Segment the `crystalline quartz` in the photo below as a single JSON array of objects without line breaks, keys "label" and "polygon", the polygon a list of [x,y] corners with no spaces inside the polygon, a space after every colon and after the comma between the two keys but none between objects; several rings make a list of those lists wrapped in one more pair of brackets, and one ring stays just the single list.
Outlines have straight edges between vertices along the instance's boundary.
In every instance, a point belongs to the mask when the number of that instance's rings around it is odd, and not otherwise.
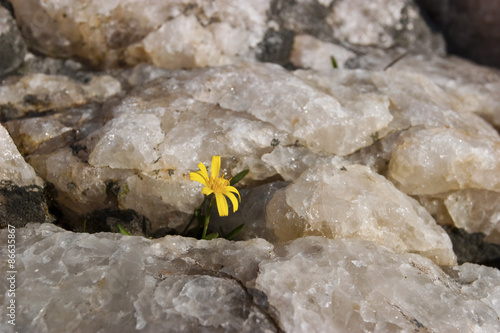
[{"label": "crystalline quartz", "polygon": [[320,71],[330,71],[333,67],[332,62],[330,57],[334,57],[336,63],[339,68],[344,68],[347,60],[355,57],[354,53],[338,45],[330,43],[323,42],[309,35],[296,35],[294,38],[294,44],[292,52],[290,56],[290,60],[293,65],[303,68],[308,68]]},{"label": "crystalline quartz", "polygon": [[471,275],[476,280],[471,288],[464,289],[461,282],[468,278],[461,278],[458,283],[444,273],[428,259],[414,254],[395,254],[370,242],[359,240],[332,240],[321,237],[299,238],[285,247],[278,257],[259,264],[259,275],[256,280],[256,287],[267,293],[270,303],[277,307],[284,330],[290,332],[367,331],[371,332],[412,331],[459,332],[463,331],[482,332],[494,332],[500,328],[498,318],[498,306],[495,301],[500,287],[500,276],[498,270],[484,267],[484,276],[462,266],[455,269]]},{"label": "crystalline quartz", "polygon": [[250,3],[242,0],[228,2],[223,0],[213,1],[195,0],[191,1],[177,0],[173,1],[143,0],[108,1],[104,4],[98,0],[54,1],[12,1],[18,22],[24,30],[32,34],[28,40],[33,48],[43,53],[56,54],[60,57],[79,57],[98,67],[115,67],[121,63],[136,64],[142,62],[147,62],[170,68],[177,66],[188,67],[213,66],[253,56],[254,49],[261,40],[266,30],[266,13],[271,3],[267,0],[255,0]]},{"label": "crystalline quartz", "polygon": [[[500,328],[498,298],[500,275],[497,269],[468,264],[446,269],[446,273],[428,259],[415,254],[398,254],[368,241],[306,237],[276,247],[261,239],[237,242],[223,240],[203,241],[180,237],[168,237],[152,240],[141,237],[107,233],[91,234],[68,232],[49,224],[33,224],[17,230],[16,326],[4,325],[2,331],[57,332],[114,332],[118,331],[167,332],[192,331],[225,332],[275,332],[281,329],[287,332],[364,331],[402,331],[425,330],[438,332],[449,331],[497,332]],[[0,315],[6,318],[8,281],[3,278],[0,282]],[[6,246],[0,249],[2,256],[6,255]],[[7,232],[4,228],[0,234],[3,240]],[[4,264],[1,270],[5,277],[7,268]]]},{"label": "crystalline quartz", "polygon": [[392,119],[389,109],[389,100],[384,96],[368,94],[345,104],[335,98],[309,86],[278,66],[269,64],[249,64],[207,70],[195,77],[189,87],[196,99],[207,102],[216,103],[225,108],[240,112],[244,111],[263,121],[271,123],[279,129],[288,132],[311,148],[339,155],[346,155],[372,143],[370,135],[387,127]]},{"label": "crystalline quartz", "polygon": [[430,59],[419,57],[406,57],[396,64],[395,68],[402,72],[404,71],[415,72],[422,74],[429,79],[446,92],[451,101],[453,108],[457,110],[468,112],[473,112],[483,117],[496,127],[500,127],[500,102],[497,97],[500,90],[500,71],[489,67],[479,66],[463,59],[451,56],[445,58],[435,57]]},{"label": "crystalline quartz", "polygon": [[392,152],[392,156],[389,164],[388,177],[395,182],[402,191],[408,194],[420,195],[442,193],[447,191],[474,188],[500,192],[500,138],[487,140],[476,134],[457,129],[434,128],[430,129],[413,131],[402,137],[400,143]]},{"label": "crystalline quartz", "polygon": [[34,185],[42,186],[43,182],[36,174],[32,167],[28,164],[25,161],[19,152],[6,129],[0,124],[0,180],[5,180],[10,181],[19,186]]},{"label": "crystalline quartz", "polygon": [[89,156],[89,163],[97,167],[108,166],[112,168],[135,169],[145,169],[159,159],[160,155],[157,148],[163,141],[165,135],[161,129],[160,120],[154,115],[146,114],[139,117],[126,114],[115,118],[108,122],[101,130],[105,133],[96,145]]},{"label": "crystalline quartz", "polygon": [[330,238],[359,238],[369,240],[399,252],[407,252],[418,253],[429,258],[442,265],[452,265],[456,260],[450,240],[444,230],[439,227],[428,213],[413,199],[400,192],[385,178],[371,171],[368,167],[359,165],[324,165],[308,170],[290,185],[276,194],[266,208],[267,212],[266,227],[272,230],[281,242],[311,235],[321,235]]},{"label": "crystalline quartz", "polygon": [[489,242],[500,244],[500,192],[475,189],[467,189],[453,192],[446,197],[444,203],[450,215],[453,219],[455,226],[462,228],[471,233],[481,232],[487,236],[485,240]]},{"label": "crystalline quartz", "polygon": [[[30,111],[42,112],[47,110],[65,108],[85,104],[91,102],[101,102],[121,92],[121,84],[115,79],[106,75],[93,77],[90,82],[83,84],[64,76],[39,74],[31,74],[22,77],[14,82],[9,82],[0,86],[0,109],[3,117],[9,119],[21,117]],[[8,109],[10,113],[4,114]]]},{"label": "crystalline quartz", "polygon": [[[118,234],[103,233],[94,235],[68,233],[52,225],[47,224],[17,231],[17,269],[16,282],[17,320],[16,331],[54,332],[58,331],[85,332],[114,332],[118,331],[167,332],[193,331],[228,332],[276,332],[277,328],[262,307],[254,302],[245,284],[256,278],[259,262],[272,256],[272,246],[263,240],[235,243],[222,240],[199,242],[192,238],[170,237],[161,240],[153,241],[140,237],[122,237]],[[1,302],[1,315],[6,317],[4,302],[9,302],[6,296],[7,279],[0,281]],[[3,331],[10,332],[10,325],[3,324]],[[2,239],[7,236],[5,228],[1,233]]]}]

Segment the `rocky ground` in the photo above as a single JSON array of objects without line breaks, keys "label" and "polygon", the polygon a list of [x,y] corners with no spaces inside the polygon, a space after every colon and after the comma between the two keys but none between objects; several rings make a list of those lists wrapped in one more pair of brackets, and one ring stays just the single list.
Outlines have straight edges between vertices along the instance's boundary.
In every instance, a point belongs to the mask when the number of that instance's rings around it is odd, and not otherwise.
[{"label": "rocky ground", "polygon": [[[0,5],[0,222],[2,243],[15,233],[15,263],[8,262],[9,248],[2,245],[2,277],[15,270],[15,297],[10,294],[11,280],[0,279],[1,329],[6,332],[313,332],[339,331],[500,332],[500,71],[446,54],[443,37],[429,28],[418,6],[411,0],[217,1],[62,1],[11,0]],[[202,199],[200,184],[188,179],[201,161],[209,167],[212,155],[221,155],[223,172],[230,176],[249,168],[249,174],[238,185],[243,200],[238,211],[224,218],[212,213],[211,231],[228,230],[245,223],[234,242],[222,239],[208,241],[179,236]],[[8,323],[9,303],[15,299],[15,326]],[[119,234],[118,226],[125,228],[132,236]]]}]

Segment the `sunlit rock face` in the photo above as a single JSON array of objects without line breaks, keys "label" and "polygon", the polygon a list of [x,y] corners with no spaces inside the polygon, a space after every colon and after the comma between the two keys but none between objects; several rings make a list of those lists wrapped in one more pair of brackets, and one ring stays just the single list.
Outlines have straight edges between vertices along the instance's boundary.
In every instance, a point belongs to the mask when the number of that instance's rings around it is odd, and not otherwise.
[{"label": "sunlit rock face", "polygon": [[[60,113],[47,115],[42,128],[34,121],[15,120],[5,123],[20,149],[29,155],[29,160],[36,170],[57,188],[59,204],[79,214],[88,214],[94,210],[115,207],[135,210],[152,221],[154,230],[161,227],[180,228],[201,198],[198,185],[188,179],[188,174],[201,162],[208,166],[211,156],[217,154],[223,156],[223,170],[231,176],[244,169],[250,170],[246,183],[261,181],[280,175],[290,180],[299,176],[307,167],[337,159],[334,154],[345,155],[371,144],[373,133],[383,130],[392,121],[387,96],[366,96],[367,102],[340,104],[336,98],[313,87],[275,64],[247,64],[191,71],[170,71],[158,70],[156,74],[147,74],[150,69],[143,67],[146,74],[131,74],[123,76],[138,86],[122,98],[116,98],[109,104],[72,108]],[[311,157],[295,170],[287,170],[291,154],[305,154]],[[285,155],[271,158],[274,149],[283,149]],[[111,183],[116,184],[113,194],[108,190]]]},{"label": "sunlit rock face", "polygon": [[500,244],[500,238],[498,233],[500,209],[498,203],[500,192],[500,140],[496,139],[485,141],[483,136],[476,135],[462,130],[454,129],[428,129],[430,130],[410,131],[401,137],[399,143],[392,152],[388,170],[388,177],[401,189],[408,194],[425,196],[424,202],[431,203],[426,199],[433,196],[436,204],[442,203],[456,226],[471,232],[481,232],[488,236],[488,240]]},{"label": "sunlit rock face", "polygon": [[[498,153],[500,140],[498,133],[491,125],[497,126],[494,119],[500,112],[498,97],[500,77],[496,71],[476,66],[456,58],[444,59],[435,58],[426,60],[421,57],[406,57],[384,72],[372,71],[333,71],[329,72],[297,71],[294,74],[315,87],[335,97],[343,105],[362,103],[368,98],[387,97],[390,102],[389,109],[394,120],[383,130],[372,133],[373,145],[348,156],[349,162],[369,165],[375,171],[389,177],[404,193],[421,197],[421,203],[428,203],[428,195],[433,196],[434,203],[442,207],[447,213],[437,215],[438,222],[445,224],[457,219],[460,214],[448,210],[450,204],[444,205],[443,201],[450,192],[465,189],[475,189],[479,191],[493,191],[487,198],[496,198],[500,162]],[[488,223],[477,214],[469,214],[468,229],[490,235],[498,224],[495,216],[500,213],[496,200],[481,201],[477,195],[478,200],[474,202],[474,209],[486,211]],[[458,201],[470,203],[471,198],[461,197]],[[455,226],[464,227],[463,217],[461,222],[456,221]],[[490,241],[498,242],[497,236],[489,236]],[[452,65],[460,69],[455,71],[450,70]],[[276,152],[262,158],[269,159]],[[427,205],[429,212],[434,209]],[[453,196],[461,196],[462,191]]]},{"label": "sunlit rock face", "polygon": [[0,170],[0,179],[11,181],[19,186],[34,185],[40,186],[43,185],[43,181],[38,177],[31,166],[25,162],[6,129],[2,126],[0,126],[0,139],[1,147],[0,162],[2,167]]},{"label": "sunlit rock face", "polygon": [[[284,332],[367,331],[409,331],[416,330],[497,332],[500,328],[498,300],[500,289],[500,275],[497,269],[468,264],[443,270],[427,259],[415,254],[398,254],[367,241],[310,237],[302,238],[276,247],[262,239],[234,242],[224,240],[200,241],[189,238],[167,236],[156,240],[110,233],[89,234],[68,232],[49,224],[33,224],[18,230],[16,291],[17,317],[16,326],[3,325],[4,332],[27,331],[45,332],[64,331],[80,332],[115,331],[173,332],[186,331],[229,332]],[[0,283],[0,293],[6,294],[9,282],[4,278]],[[8,297],[2,299],[1,316],[6,316]],[[7,230],[2,230],[0,236],[6,237]],[[0,270],[7,275],[5,264]],[[4,246],[0,251],[5,255],[7,250]]]},{"label": "sunlit rock face", "polygon": [[[320,165],[347,164],[364,164],[393,181],[404,193],[412,195],[435,195],[445,211],[443,193],[471,188],[497,193],[496,180],[499,162],[496,145],[500,140],[497,132],[484,120],[477,115],[481,109],[497,110],[484,94],[473,107],[457,102],[462,98],[460,85],[476,66],[466,63],[470,68],[455,78],[447,78],[438,61],[409,57],[384,72],[362,70],[296,71],[292,74],[277,65],[252,63],[186,71],[169,70],[143,65],[130,70],[110,72],[113,76],[94,76],[85,84],[56,75],[29,75],[22,79],[24,86],[37,88],[15,90],[20,80],[1,87],[13,101],[9,112],[23,114],[29,110],[25,102],[34,94],[37,100],[49,96],[48,102],[60,112],[44,114],[42,125],[35,119],[14,119],[5,124],[16,144],[38,173],[56,187],[58,205],[82,217],[75,226],[81,228],[85,215],[97,210],[112,209],[133,210],[151,220],[151,232],[161,229],[181,229],[201,199],[198,184],[189,180],[188,175],[201,162],[208,166],[212,155],[222,155],[223,171],[229,177],[246,168],[251,171],[242,184],[249,186],[279,178],[294,182],[303,172]],[[467,223],[471,229],[490,235],[496,227],[497,209],[493,203],[484,203],[490,217],[489,227],[473,227],[487,224],[474,218]],[[91,82],[109,82],[106,91]],[[477,200],[472,204],[480,211],[484,202]],[[442,136],[443,143],[435,146],[432,140]],[[445,215],[455,220],[460,214],[449,212]],[[430,72],[429,66],[438,63],[436,72]],[[57,95],[64,88],[69,94]],[[431,162],[441,166],[430,168]],[[457,174],[448,177],[443,172]],[[447,223],[437,216],[439,223]]]},{"label": "sunlit rock face", "polygon": [[485,142],[484,137],[456,129],[431,129],[409,132],[401,137],[401,141],[393,151],[388,173],[388,177],[392,179],[405,193],[417,195],[422,194],[433,194],[470,188],[482,189],[500,192],[500,140]]},{"label": "sunlit rock face", "polygon": [[[272,0],[247,1],[155,0],[96,1],[10,0],[22,35],[33,54],[4,47],[5,23],[0,9],[0,53],[18,51],[16,58],[0,64],[11,68],[0,84],[0,227],[16,225],[16,296],[18,327],[6,327],[7,332],[131,332],[290,332],[361,331],[500,332],[500,277],[498,269],[463,263],[468,261],[499,267],[500,245],[500,168],[500,73],[453,57],[440,57],[444,47],[441,37],[431,32],[412,0]],[[242,196],[238,211],[221,218],[213,209],[208,230],[223,236],[241,224],[245,228],[231,240],[200,241],[180,235],[202,201],[201,184],[190,180],[189,173],[197,170],[200,162],[209,167],[213,155],[220,155],[226,180],[247,168],[250,173],[236,185]],[[52,221],[49,211],[68,232],[49,224],[25,224]],[[1,298],[0,315],[6,319],[8,297]],[[0,295],[6,295],[8,280],[0,280]],[[0,238],[6,239],[8,230],[0,230]]]},{"label": "sunlit rock face", "polygon": [[450,240],[444,230],[438,226],[429,214],[416,201],[397,190],[394,185],[381,176],[371,171],[368,167],[359,165],[325,165],[305,171],[297,180],[274,196],[267,207],[266,214],[266,226],[274,231],[280,241],[291,240],[309,235],[319,235],[331,238],[357,238],[366,239],[399,252],[407,252],[418,253],[431,259],[442,265],[451,265],[455,263],[455,258]]}]

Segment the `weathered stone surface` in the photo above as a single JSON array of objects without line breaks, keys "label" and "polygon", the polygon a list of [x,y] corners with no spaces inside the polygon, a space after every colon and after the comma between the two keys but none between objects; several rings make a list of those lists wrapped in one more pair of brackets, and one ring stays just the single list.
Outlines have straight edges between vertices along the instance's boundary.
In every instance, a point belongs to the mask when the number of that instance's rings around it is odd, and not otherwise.
[{"label": "weathered stone surface", "polygon": [[483,137],[457,129],[430,129],[426,130],[414,131],[402,136],[399,145],[393,150],[388,172],[388,177],[395,182],[400,189],[409,194],[420,195],[442,193],[447,191],[474,188],[500,192],[500,140],[493,140],[485,141]]},{"label": "weathered stone surface", "polygon": [[[438,90],[445,91],[450,108],[461,113],[466,112],[472,112],[479,115],[498,129],[500,126],[500,102],[497,97],[500,90],[500,71],[487,67],[479,66],[460,58],[452,56],[442,57],[425,58],[419,57],[406,57],[394,65],[394,69],[400,71],[417,73],[424,76],[438,86],[437,94],[443,94]],[[424,83],[433,90],[436,90],[431,83]]]},{"label": "weathered stone surface", "polygon": [[[429,31],[412,0],[197,1],[96,1],[12,0],[22,34],[37,55],[27,53],[23,63],[0,85],[0,112],[5,149],[0,171],[0,214],[3,223],[16,224],[18,329],[29,332],[146,331],[262,332],[387,331],[460,331],[499,332],[499,270],[470,265],[457,266],[449,238],[434,220],[444,225],[452,237],[459,264],[468,261],[499,267],[500,246],[483,241],[500,243],[498,194],[500,73],[453,57],[436,57],[443,49],[442,39]],[[170,235],[180,233],[202,199],[201,185],[188,179],[200,162],[208,166],[212,155],[222,155],[222,171],[228,178],[245,168],[251,171],[238,185],[243,199],[238,212],[222,219],[213,211],[210,230],[227,232],[244,222],[246,226],[233,243],[224,240],[202,241]],[[65,232],[52,225],[22,226],[31,221],[47,222],[46,199],[59,224],[81,234]],[[0,316],[5,317],[6,281],[0,281]],[[41,178],[30,184],[21,154]],[[117,233],[120,226],[138,237],[124,237]],[[114,69],[103,72],[90,72],[85,66]],[[332,68],[330,57],[335,56],[339,69]],[[58,55],[59,60],[43,58],[43,54]],[[255,62],[275,62],[283,66]]]},{"label": "weathered stone surface", "polygon": [[0,180],[8,180],[19,186],[34,185],[40,186],[43,185],[43,181],[38,177],[32,167],[26,163],[22,156],[20,154],[6,129],[2,126],[0,126],[0,144],[1,148],[0,161],[1,166],[0,171]]},{"label": "weathered stone surface", "polygon": [[39,74],[33,74],[18,78],[13,78],[0,87],[0,117],[3,121],[23,117],[26,113],[31,112],[38,113],[54,109],[58,109],[78,106],[92,102],[102,102],[121,92],[121,84],[115,79],[106,75],[96,76],[89,82],[85,84],[80,83],[64,76]]},{"label": "weathered stone surface", "polygon": [[421,201],[429,211],[435,210],[436,218],[445,225],[451,219],[456,226],[472,233],[481,232],[487,236],[487,241],[499,243],[500,239],[498,233],[500,208],[499,204],[500,186],[500,140],[493,138],[486,140],[484,135],[479,135],[457,129],[428,129],[430,130],[410,131],[401,137],[398,144],[392,152],[387,175],[403,192],[414,195],[425,196]]},{"label": "weathered stone surface", "polygon": [[[74,234],[48,224],[33,224],[17,230],[16,326],[3,325],[4,332],[25,331],[47,332],[62,331],[82,332],[117,331],[171,332],[186,331],[225,332],[322,332],[332,330],[376,331],[409,330],[497,332],[500,328],[498,298],[500,287],[500,273],[496,269],[468,264],[442,270],[431,261],[416,254],[398,254],[367,241],[339,239],[333,240],[322,237],[306,237],[281,246],[274,246],[260,238],[238,243],[224,240],[204,241],[170,236],[155,240],[117,234]],[[2,279],[0,283],[0,315],[6,317],[8,280]],[[0,237],[5,239],[7,231],[2,230]],[[5,255],[6,247],[1,247],[0,252]],[[1,270],[5,276],[5,264]]]},{"label": "weathered stone surface", "polygon": [[37,176],[34,170],[23,158],[20,154],[5,128],[0,124],[0,227],[3,228],[9,224],[18,227],[23,227],[26,223],[39,222],[48,222],[52,220],[48,213],[43,192],[43,180]]},{"label": "weathered stone surface", "polygon": [[6,74],[13,71],[21,65],[26,51],[26,46],[17,27],[16,23],[9,12],[4,7],[0,6],[0,78]]},{"label": "weathered stone surface", "polygon": [[[67,233],[52,225],[44,225],[17,230],[16,327],[2,324],[3,331],[25,331],[48,332],[60,331],[83,332],[138,331],[155,332],[203,331],[208,332],[278,332],[278,327],[266,310],[254,300],[246,285],[256,277],[258,263],[273,254],[271,245],[263,240],[255,240],[245,243],[234,243],[222,240],[211,242],[199,242],[191,238],[173,237],[153,242],[142,237],[122,237],[118,234],[103,233],[94,235]],[[2,315],[6,317],[6,292],[7,282],[4,278],[0,284],[2,299]],[[213,255],[213,260],[208,260],[207,253]],[[6,233],[2,232],[0,237],[6,237]]]},{"label": "weathered stone surface", "polygon": [[18,22],[29,35],[30,46],[38,51],[54,56],[80,58],[97,67],[115,67],[120,64],[135,64],[141,62],[148,62],[169,68],[210,66],[226,64],[236,59],[249,57],[266,30],[266,15],[270,2],[265,0],[248,2],[244,1],[168,1],[109,1],[104,7],[100,1],[80,0],[76,2],[62,2],[58,1],[44,2],[32,0],[28,1],[11,1],[15,11]]},{"label": "weathered stone surface", "polygon": [[[366,164],[385,176],[393,150],[399,145],[401,133],[412,127],[425,128],[429,131],[460,131],[471,134],[463,144],[472,137],[476,137],[475,146],[488,150],[488,146],[498,140],[498,133],[474,113],[481,109],[496,109],[484,95],[472,108],[458,103],[461,85],[473,70],[474,65],[455,78],[445,76],[446,68],[437,65],[437,72],[432,72],[424,61],[408,58],[385,72],[338,70],[326,73],[314,71],[297,71],[292,75],[276,65],[251,63],[192,71],[171,71],[143,65],[128,71],[112,72],[116,79],[105,76],[120,93],[119,87],[133,88],[131,92],[104,105],[68,109],[61,113],[46,115],[43,127],[31,119],[11,121],[5,124],[21,152],[29,154],[29,161],[42,176],[54,184],[60,195],[57,199],[61,206],[81,214],[88,214],[97,209],[133,209],[151,221],[153,234],[159,228],[181,228],[201,197],[197,185],[187,179],[187,175],[202,160],[207,166],[213,154],[223,155],[223,170],[231,175],[248,168],[250,173],[243,184],[249,185],[279,177],[291,182],[309,168],[322,164],[343,163]],[[69,81],[81,90],[81,84],[55,76],[48,76],[59,83],[49,89],[65,88]],[[394,150],[389,176],[395,180],[398,151]],[[18,90],[16,100],[21,101],[32,95]],[[113,194],[106,190],[109,183],[119,184]],[[423,178],[409,179],[420,186],[427,186]],[[486,183],[493,184],[487,173],[480,173]],[[37,74],[25,78],[26,84],[39,78]],[[57,101],[62,108],[67,106],[60,97]],[[425,149],[419,141],[414,149]],[[408,194],[419,194],[406,189],[399,187]],[[108,93],[94,97],[99,101]],[[5,87],[13,90],[17,83]],[[428,186],[437,186],[434,180]],[[342,159],[334,154],[347,156]]]},{"label": "weathered stone surface", "polygon": [[295,34],[307,34],[323,42],[342,44],[357,52],[360,56],[351,62],[350,67],[380,67],[407,50],[417,53],[435,54],[437,50],[444,50],[444,44],[438,35],[433,35],[412,0],[381,0],[374,4],[361,1],[298,1],[294,2],[262,0],[256,1],[204,1],[198,0],[165,2],[152,0],[146,2],[136,0],[110,1],[104,6],[97,0],[80,0],[76,2],[46,1],[33,0],[25,1],[11,0],[17,19],[31,47],[42,53],[53,56],[78,58],[98,67],[114,67],[125,64],[132,65],[142,62],[147,62],[166,68],[188,68],[232,64],[240,61],[257,59],[285,64],[289,63]]},{"label": "weathered stone surface", "polygon": [[293,183],[273,196],[266,209],[266,227],[272,229],[280,241],[286,241],[310,235],[319,235],[331,238],[357,238],[369,240],[398,252],[407,252],[418,253],[429,258],[442,265],[453,265],[456,259],[453,253],[451,242],[446,234],[417,202],[397,190],[394,185],[381,176],[373,172],[367,167],[359,165],[325,165],[307,170]]},{"label": "weathered stone surface", "polygon": [[470,233],[481,232],[486,235],[486,241],[494,243],[500,244],[500,192],[475,189],[465,189],[467,190],[456,191],[451,193],[445,198],[444,203],[456,226],[465,230]]},{"label": "weathered stone surface", "polygon": [[[478,272],[476,264],[453,268],[459,274],[458,283],[445,274],[429,260],[417,255],[397,255],[369,242],[357,240],[331,240],[321,237],[299,238],[286,247],[277,259],[260,263],[256,286],[267,294],[270,302],[279,311],[284,330],[288,332],[306,332],[345,331],[351,329],[358,331],[470,331],[493,332],[498,329],[498,306],[495,301],[499,291],[499,270],[485,267]],[[484,313],[484,319],[478,320],[475,310]],[[461,282],[466,285],[463,292]]]},{"label": "weathered stone surface", "polygon": [[[46,116],[47,123],[41,128],[33,121],[11,121],[6,124],[15,141],[22,151],[29,154],[29,161],[44,178],[54,184],[59,194],[57,199],[61,206],[84,215],[94,210],[111,208],[133,209],[151,220],[154,230],[161,227],[180,228],[201,198],[198,187],[186,177],[202,160],[207,166],[213,154],[223,155],[223,169],[233,175],[246,168],[250,169],[246,184],[271,178],[282,172],[285,179],[293,180],[307,167],[335,159],[331,152],[346,154],[373,142],[372,134],[388,125],[392,118],[388,110],[388,100],[383,96],[376,96],[367,101],[373,106],[366,110],[366,103],[352,103],[342,107],[335,98],[311,87],[276,65],[264,64],[244,64],[192,72],[159,70],[155,72],[145,67],[118,78],[127,85],[141,85],[123,98],[102,107],[76,108]],[[310,156],[309,162],[297,169],[289,176],[285,175],[288,162],[287,157],[272,161],[261,157],[277,148],[294,149]],[[110,201],[106,187],[109,182],[119,182],[121,190],[116,191],[116,199]],[[317,153],[310,149],[318,149],[324,152]]]},{"label": "weathered stone surface", "polygon": [[296,35],[294,39],[293,49],[290,57],[290,61],[294,66],[307,69],[312,69],[320,71],[328,71],[334,67],[332,63],[331,57],[333,57],[338,68],[345,68],[345,63],[350,59],[354,59],[356,54],[339,45],[323,42],[309,35]]}]

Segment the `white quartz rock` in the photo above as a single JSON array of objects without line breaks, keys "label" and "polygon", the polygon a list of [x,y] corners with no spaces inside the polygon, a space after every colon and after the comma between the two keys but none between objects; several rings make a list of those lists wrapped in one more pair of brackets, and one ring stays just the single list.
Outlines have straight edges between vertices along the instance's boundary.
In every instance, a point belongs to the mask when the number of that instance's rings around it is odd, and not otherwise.
[{"label": "white quartz rock", "polygon": [[277,192],[266,208],[267,219],[266,227],[272,229],[280,241],[291,240],[309,235],[321,235],[330,238],[357,238],[369,240],[399,252],[418,253],[431,259],[441,265],[453,265],[456,261],[451,242],[446,233],[416,201],[398,190],[388,180],[372,171],[367,166],[355,165],[324,165],[308,170],[289,186]]},{"label": "white quartz rock", "polygon": [[[293,74],[313,87],[334,97],[345,107],[370,110],[371,109],[384,108],[384,101],[389,101],[389,108],[392,122],[387,127],[372,128],[370,135],[373,141],[384,138],[387,133],[406,129],[417,126],[428,128],[447,128],[452,127],[492,138],[498,138],[498,133],[486,122],[456,100],[453,94],[448,93],[444,88],[436,83],[431,74],[425,76],[426,70],[430,71],[427,64],[415,61],[415,67],[410,69],[390,68],[386,71],[350,70],[337,70],[331,73],[312,71],[298,70]],[[477,105],[477,109],[490,109],[490,105],[483,98],[483,102]]]},{"label": "white quartz rock", "polygon": [[431,58],[413,57],[406,57],[395,65],[395,69],[401,72],[414,72],[424,76],[429,79],[442,89],[448,96],[454,109],[478,114],[496,127],[500,127],[500,100],[497,98],[500,93],[500,70],[478,65],[467,60],[452,56],[447,56],[446,58],[436,57]]},{"label": "white quartz rock", "polygon": [[[91,234],[67,232],[51,224],[32,224],[16,230],[16,307],[16,326],[2,325],[3,331],[10,333],[17,331],[36,332],[114,332],[139,330],[143,332],[213,331],[274,332],[279,328],[287,332],[361,331],[400,331],[427,330],[433,332],[462,331],[483,332],[498,332],[500,328],[498,298],[500,275],[497,269],[467,264],[443,271],[430,260],[415,254],[398,254],[368,241],[311,237],[301,238],[287,244],[273,246],[261,238],[237,243],[224,240],[200,241],[191,238],[173,237],[152,240],[141,237],[105,233]],[[6,278],[0,281],[0,315],[5,318],[9,299],[6,295],[9,286]],[[5,277],[8,268],[3,264],[0,270]],[[2,229],[0,235],[4,240],[8,230]],[[1,247],[0,254],[6,256],[7,247]]]},{"label": "white quartz rock", "polygon": [[0,105],[6,108],[13,109],[17,112],[12,115],[6,115],[10,118],[19,117],[30,111],[42,112],[52,109],[58,109],[81,105],[91,102],[102,102],[111,97],[121,92],[121,85],[119,81],[107,75],[93,77],[90,82],[83,84],[64,76],[40,74],[29,74],[17,80],[10,81],[0,86]]},{"label": "white quartz rock", "polygon": [[[17,316],[15,331],[38,332],[115,332],[119,331],[166,332],[194,331],[267,332],[277,332],[276,326],[270,319],[262,305],[252,300],[253,296],[246,287],[246,283],[255,279],[258,272],[258,263],[273,255],[273,246],[261,239],[238,243],[221,240],[200,242],[192,238],[170,237],[153,241],[142,237],[123,237],[119,234],[102,233],[98,234],[74,234],[48,224],[17,230],[16,294]],[[6,318],[8,297],[2,297],[0,314]],[[6,296],[7,279],[0,282],[0,293]],[[11,333],[9,325],[3,324],[2,331]],[[7,230],[3,229],[0,236],[7,237]],[[2,247],[2,256],[7,255]],[[2,266],[2,274],[7,274]]]},{"label": "white quartz rock", "polygon": [[115,118],[108,122],[102,129],[103,135],[92,151],[89,156],[89,163],[97,167],[107,166],[112,168],[133,169],[146,169],[160,158],[158,147],[163,141],[165,135],[162,130],[160,124],[160,120],[155,115],[145,114],[139,116],[126,114]]},{"label": "white quartz rock", "polygon": [[125,64],[136,64],[142,62],[154,63],[167,68],[180,67],[213,66],[248,58],[254,58],[255,48],[262,39],[267,28],[267,13],[271,2],[267,0],[255,0],[250,2],[243,0],[228,1],[180,0],[163,1],[153,0],[140,0],[108,1],[104,4],[97,0],[57,1],[43,1],[35,0],[21,1],[13,0],[12,4],[15,11],[17,20],[23,31],[28,31],[33,35],[29,40],[31,47],[43,53],[65,57],[75,57],[83,59],[97,67],[116,67]]},{"label": "white quartz rock", "polygon": [[341,157],[329,154],[315,152],[307,148],[299,146],[290,146],[284,147],[280,146],[275,148],[272,152],[263,155],[261,160],[273,167],[285,181],[292,181],[296,179],[304,172],[310,168],[318,165],[327,164],[351,164]]},{"label": "white quartz rock", "polygon": [[[391,0],[377,0],[367,3],[362,0],[340,0],[333,11],[329,15],[328,20],[333,23],[336,28],[333,32],[335,38],[355,45],[366,46],[377,46],[383,48],[388,48],[396,44],[396,36],[395,31],[413,30],[417,28],[414,24],[423,25],[423,22],[418,22],[419,14],[414,7],[408,6],[409,1]],[[413,39],[405,41],[409,44],[418,42],[417,36],[407,36]],[[405,22],[409,26],[404,26]],[[425,30],[430,30],[425,26]]]},{"label": "white quartz rock", "polygon": [[436,128],[413,131],[402,136],[399,144],[392,152],[392,156],[389,164],[388,177],[405,193],[415,195],[435,194],[455,190],[474,188],[500,192],[500,138],[490,138],[486,139],[476,134],[457,129],[450,129]]},{"label": "white quartz rock", "polygon": [[468,263],[462,264],[464,265],[454,267],[452,271],[449,272],[450,276],[457,274],[454,278],[460,286],[460,291],[466,296],[471,296],[480,300],[495,310],[500,319],[500,304],[498,300],[500,299],[500,286],[499,282],[500,274],[500,270],[490,267]]},{"label": "white quartz rock", "polygon": [[280,66],[269,64],[246,63],[241,65],[210,69],[198,72],[192,79],[188,87],[196,99],[204,102],[217,103],[222,107],[235,111],[244,111],[263,121],[269,122],[279,129],[288,132],[310,148],[339,155],[346,155],[372,143],[371,135],[386,128],[393,118],[389,111],[389,101],[386,96],[370,94],[361,95],[350,101],[341,101],[311,86],[289,73]]},{"label": "white quartz rock", "polygon": [[[270,303],[278,309],[283,329],[287,332],[314,332],[345,331],[385,332],[400,331],[404,332],[419,331],[442,332],[497,332],[500,328],[497,299],[500,288],[500,273],[495,269],[474,265],[455,268],[462,275],[457,282],[448,276],[430,260],[414,254],[396,254],[370,242],[359,240],[329,239],[322,237],[308,237],[295,240],[281,250],[276,249],[280,256],[261,263],[255,285],[266,293]],[[478,273],[477,268],[481,268],[483,273]]]},{"label": "white quartz rock", "polygon": [[292,52],[290,56],[290,60],[292,64],[298,67],[312,69],[320,71],[330,71],[333,67],[331,57],[334,57],[336,63],[339,68],[343,68],[346,61],[355,57],[356,55],[352,52],[339,45],[323,42],[309,35],[296,35],[294,38],[294,42]]},{"label": "white quartz rock", "polygon": [[44,143],[68,133],[73,129],[66,126],[56,119],[45,119],[41,122],[39,118],[26,118],[28,119],[13,120],[5,123],[5,126],[12,137],[18,149],[24,154],[32,154]]},{"label": "white quartz rock", "polygon": [[26,162],[19,152],[12,139],[6,129],[0,124],[0,181],[8,181],[18,186],[36,185],[43,186],[43,180],[37,176],[32,166],[27,163]]},{"label": "white quartz rock", "polygon": [[500,244],[500,192],[476,189],[466,189],[464,190],[454,191],[445,197],[444,204],[453,220],[456,227],[462,228],[469,233],[481,232],[486,235],[485,241]]},{"label": "white quartz rock", "polygon": [[123,179],[131,175],[133,171],[119,169],[115,170],[108,168],[96,168],[88,164],[83,162],[68,148],[64,148],[49,154],[35,154],[30,156],[30,163],[44,179],[54,185],[57,192],[57,201],[60,206],[68,208],[79,214],[85,214],[93,211],[110,207],[111,203],[107,197],[106,191],[108,182],[115,180]]}]

